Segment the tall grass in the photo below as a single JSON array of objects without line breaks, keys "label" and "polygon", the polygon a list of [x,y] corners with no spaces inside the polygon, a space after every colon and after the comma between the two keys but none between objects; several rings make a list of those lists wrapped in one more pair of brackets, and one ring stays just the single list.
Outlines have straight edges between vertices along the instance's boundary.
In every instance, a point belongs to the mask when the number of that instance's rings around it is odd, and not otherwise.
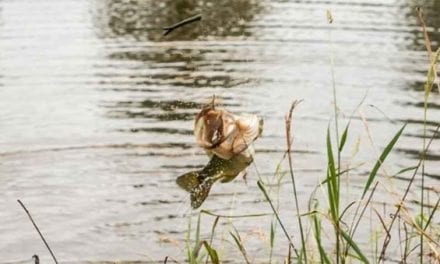
[{"label": "tall grass", "polygon": [[[403,169],[393,174],[395,176],[411,173],[406,186],[402,192],[389,193],[390,197],[396,197],[396,206],[389,209],[389,203],[381,210],[373,200],[379,187],[384,187],[380,181],[379,174],[390,153],[394,150],[408,124],[402,124],[386,144],[367,173],[358,195],[357,199],[344,203],[342,199],[346,190],[341,186],[341,178],[347,177],[353,168],[343,170],[341,165],[343,154],[350,136],[350,119],[345,125],[341,134],[339,130],[339,118],[335,80],[333,52],[331,51],[330,59],[334,110],[333,116],[334,128],[329,124],[325,139],[327,167],[320,182],[310,196],[308,211],[303,212],[299,205],[297,190],[297,180],[292,155],[293,145],[292,134],[293,114],[299,101],[294,101],[288,112],[285,122],[287,146],[282,161],[287,159],[288,165],[287,169],[292,187],[292,198],[295,208],[295,224],[287,225],[280,215],[279,196],[281,179],[286,175],[281,173],[281,161],[276,171],[277,188],[270,190],[270,185],[259,177],[257,185],[271,212],[246,215],[218,215],[206,210],[201,210],[198,215],[196,227],[194,231],[195,237],[191,240],[191,220],[189,221],[187,241],[188,263],[220,263],[222,258],[229,259],[229,255],[223,256],[216,251],[214,241],[216,228],[223,219],[245,218],[251,221],[256,218],[272,217],[269,230],[268,257],[270,263],[273,259],[277,229],[280,228],[287,241],[287,245],[280,245],[287,248],[285,263],[324,263],[328,264],[339,263],[343,264],[356,262],[365,263],[381,263],[392,260],[402,263],[418,262],[423,263],[428,259],[440,264],[440,228],[434,220],[440,203],[440,196],[438,195],[433,205],[429,205],[426,192],[432,192],[425,189],[425,163],[426,155],[435,138],[439,136],[440,125],[428,136],[427,124],[428,100],[434,86],[438,80],[437,73],[437,65],[440,55],[440,49],[435,52],[431,52],[431,43],[425,27],[421,10],[416,10],[424,33],[430,61],[424,91],[424,109],[423,144],[420,157],[416,164]],[[232,262],[255,263],[255,259],[250,255],[245,242],[238,229],[231,225],[228,243],[234,246],[241,257]],[[407,206],[410,193],[415,193],[414,183],[421,170],[421,181],[420,194],[416,202],[420,205],[420,212],[415,214]],[[214,219],[208,241],[201,239],[200,229],[203,214]],[[365,239],[359,238],[358,229],[369,219],[369,231],[375,239],[365,246]],[[388,253],[392,240],[399,250],[400,255],[394,252]],[[334,21],[331,12],[326,12],[330,27]],[[321,205],[318,190],[322,192],[327,202]],[[330,46],[332,45],[330,28]],[[349,185],[345,188],[355,188]],[[291,231],[297,229],[297,234]],[[367,232],[364,227],[363,234]]]},{"label": "tall grass", "polygon": [[[424,192],[425,186],[425,164],[426,152],[424,151],[426,147],[426,139],[427,127],[426,120],[427,122],[428,99],[430,94],[435,80],[437,76],[436,69],[436,63],[438,59],[440,49],[433,55],[431,46],[431,42],[427,32],[425,23],[423,17],[422,11],[419,7],[416,10],[420,25],[421,25],[424,37],[425,43],[426,48],[428,52],[430,63],[430,67],[428,71],[428,75],[427,80],[425,84],[424,91],[424,112],[423,121],[423,141],[422,164],[422,179],[421,193],[420,216],[423,221],[424,215],[425,196]],[[424,245],[423,240],[424,238],[421,234],[420,239],[420,262],[423,263],[423,249]]]},{"label": "tall grass", "polygon": [[[295,108],[301,101],[294,101],[292,104],[285,122],[286,131],[287,147],[287,152],[289,168],[290,176],[291,176],[293,192],[295,204],[297,212],[297,218],[299,227],[301,240],[301,255],[304,259],[304,262],[307,264],[308,261],[307,254],[305,236],[304,230],[300,213],[297,191],[296,183],[294,173],[292,158],[292,135],[291,131],[292,119],[293,112]],[[302,258],[298,260],[302,263]]]}]

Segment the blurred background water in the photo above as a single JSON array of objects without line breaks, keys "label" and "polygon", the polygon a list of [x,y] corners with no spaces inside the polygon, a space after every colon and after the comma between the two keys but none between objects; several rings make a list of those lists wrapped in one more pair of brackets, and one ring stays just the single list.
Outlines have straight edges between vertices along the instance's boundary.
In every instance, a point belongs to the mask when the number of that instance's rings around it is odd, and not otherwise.
[{"label": "blurred background water", "polygon": [[[60,260],[75,262],[113,260],[161,260],[168,255],[178,259],[185,259],[184,242],[189,210],[188,196],[174,184],[176,176],[207,163],[207,157],[196,145],[192,133],[193,117],[214,93],[226,109],[237,113],[250,112],[262,116],[265,121],[264,135],[256,143],[256,167],[263,178],[270,181],[285,149],[284,117],[293,99],[304,99],[294,115],[294,163],[302,205],[305,212],[311,191],[325,175],[325,135],[333,109],[330,57],[334,53],[336,87],[343,125],[365,96],[363,104],[355,114],[344,159],[349,161],[358,144],[360,150],[351,165],[367,163],[352,174],[349,184],[361,189],[368,169],[383,148],[402,124],[408,121],[408,126],[386,166],[389,176],[403,168],[415,165],[422,145],[423,101],[423,86],[428,66],[428,58],[414,8],[419,5],[424,8],[429,32],[435,49],[440,45],[440,1],[397,1],[337,0],[333,1],[181,0],[152,1],[148,0],[1,0],[0,8],[0,262],[22,261],[37,253],[46,264],[49,256],[16,199],[21,199],[29,208]],[[254,166],[248,170],[247,185],[243,179],[214,187],[203,208],[222,214],[270,212],[256,184],[257,174]],[[260,259],[266,259],[270,218],[237,220],[233,222],[243,234],[250,255]],[[427,158],[428,186],[437,188],[440,177],[440,143],[434,142]],[[294,223],[290,184],[287,176],[283,181],[280,199],[286,221]],[[161,28],[198,13],[203,15],[202,21],[179,29],[163,38]],[[428,116],[430,132],[440,123],[440,95],[433,93]],[[410,175],[404,174],[388,188],[403,189]],[[331,32],[325,17],[326,9],[331,9],[335,19]],[[213,218],[203,217],[204,232],[209,231]],[[285,255],[288,247],[280,242],[275,255]],[[376,203],[388,201],[386,196],[376,195]],[[226,252],[229,245],[218,242]]]}]

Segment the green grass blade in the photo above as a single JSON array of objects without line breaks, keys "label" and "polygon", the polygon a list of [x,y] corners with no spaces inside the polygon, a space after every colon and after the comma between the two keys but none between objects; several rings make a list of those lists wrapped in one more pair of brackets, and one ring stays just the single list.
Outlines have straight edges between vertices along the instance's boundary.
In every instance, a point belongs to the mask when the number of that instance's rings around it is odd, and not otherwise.
[{"label": "green grass blade", "polygon": [[363,262],[368,264],[369,262],[368,260],[362,252],[358,246],[347,233],[342,230],[340,230],[340,232],[344,238],[351,247],[355,252],[359,258],[359,260]]},{"label": "green grass blade", "polygon": [[435,53],[433,57],[433,61],[431,62],[430,67],[428,71],[427,77],[427,81],[425,84],[425,98],[426,100],[429,96],[432,90],[435,79],[436,66],[438,59],[439,61],[440,53],[440,47]]},{"label": "green grass blade", "polygon": [[[215,234],[216,227],[220,219],[220,216],[216,216],[216,217],[213,223],[211,230],[210,238],[209,242],[209,246],[212,247],[213,241]],[[208,259],[207,257],[205,263],[208,263]],[[212,256],[211,259],[212,261]],[[208,252],[209,254],[209,251]]]},{"label": "green grass blade", "polygon": [[336,168],[335,167],[335,163],[330,135],[330,130],[328,127],[327,132],[327,136],[326,143],[327,147],[328,169],[327,177],[328,179],[328,191],[330,208],[332,215],[333,220],[336,222],[338,218],[339,196],[338,184]]},{"label": "green grass blade", "polygon": [[201,219],[201,215],[199,212],[197,223],[196,229],[195,240],[195,241],[197,245],[200,241],[200,231]]},{"label": "green grass blade", "polygon": [[194,258],[197,258],[198,252],[200,249],[200,230],[201,214],[199,213],[197,221],[196,231],[195,236],[195,242],[194,246],[193,253]]},{"label": "green grass blade", "polygon": [[189,264],[193,264],[195,262],[194,260],[194,256],[193,251],[191,247],[190,240],[191,242],[192,221],[192,215],[190,214],[188,214],[188,222],[186,238],[186,240],[187,256]]},{"label": "green grass blade", "polygon": [[[319,252],[320,256],[320,263],[331,264],[330,258],[329,258],[324,249],[321,242],[321,222],[319,218],[318,219],[318,215],[316,212],[312,214],[313,226],[314,230],[315,238]],[[315,204],[315,211],[317,207],[317,204]]]},{"label": "green grass blade", "polygon": [[439,198],[436,203],[436,204],[433,208],[433,210],[430,215],[423,230],[426,231],[426,230],[430,225],[435,213],[437,210],[440,204],[440,198]]},{"label": "green grass blade", "polygon": [[[346,169],[341,171],[337,174],[337,178],[338,178],[342,175],[351,171],[352,170],[354,169],[352,168],[348,168],[350,169]],[[319,185],[323,185],[327,183],[329,179],[327,178],[325,179],[319,183],[321,184]]]},{"label": "green grass blade", "polygon": [[216,250],[209,245],[205,240],[203,243],[210,257],[212,263],[214,264],[218,264],[220,263],[218,255]]},{"label": "green grass blade", "polygon": [[275,227],[276,223],[275,219],[272,219],[270,227],[270,247],[269,260],[269,264],[273,263],[272,262],[273,252],[275,241],[276,225]]},{"label": "green grass blade", "polygon": [[215,232],[215,230],[220,218],[221,217],[217,216],[214,221],[212,226],[211,233],[210,241],[210,245],[212,245]]},{"label": "green grass blade", "polygon": [[339,148],[339,152],[341,152],[343,149],[344,145],[345,145],[348,133],[348,130],[350,123],[348,123],[345,128],[341,137],[341,140]]},{"label": "green grass blade", "polygon": [[246,263],[249,264],[251,263],[248,258],[247,255],[246,251],[241,240],[241,238],[238,232],[234,226],[234,229],[236,233],[236,235],[235,235],[231,232],[229,232],[230,234],[233,238],[239,250],[242,254],[244,259],[245,259]]},{"label": "green grass blade", "polygon": [[275,223],[273,220],[271,224],[270,235],[270,247],[272,248],[274,247],[275,235]]},{"label": "green grass blade", "polygon": [[419,166],[411,166],[413,167],[409,167],[402,169],[395,174],[393,175],[396,176],[402,174],[408,171],[412,171],[418,169]]},{"label": "green grass blade", "polygon": [[338,219],[337,213],[335,209],[336,208],[334,202],[335,198],[334,197],[333,191],[331,183],[331,178],[330,173],[328,168],[327,171],[327,190],[329,198],[329,203],[331,216],[333,220],[336,219]]},{"label": "green grass blade", "polygon": [[405,123],[402,127],[395,135],[385,148],[377,161],[374,166],[368,178],[366,183],[361,198],[362,196],[362,200],[369,189],[376,176],[379,169],[388,155],[390,153],[403,131],[406,126],[406,124]]},{"label": "green grass blade", "polygon": [[258,179],[257,184],[259,188],[263,193],[263,194],[270,205],[272,210],[274,213],[278,222],[280,225],[284,233],[290,244],[294,250],[296,256],[299,257],[299,255],[289,235],[276,210],[264,186],[262,181]]},{"label": "green grass blade", "polygon": [[424,229],[424,223],[427,222],[428,219],[425,214],[418,214],[417,216],[416,214],[414,221],[417,227],[421,229]]}]

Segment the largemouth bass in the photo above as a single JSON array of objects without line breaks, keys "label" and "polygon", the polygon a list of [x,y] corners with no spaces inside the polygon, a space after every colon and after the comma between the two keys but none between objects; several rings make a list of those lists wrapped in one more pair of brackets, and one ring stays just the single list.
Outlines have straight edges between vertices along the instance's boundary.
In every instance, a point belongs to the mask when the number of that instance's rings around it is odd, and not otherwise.
[{"label": "largemouth bass", "polygon": [[254,150],[252,144],[261,134],[263,126],[263,120],[254,115],[250,115],[238,116],[221,109],[215,109],[213,102],[209,105],[204,107],[196,117],[194,128],[194,132],[197,144],[203,148],[211,158],[207,165],[202,170],[188,172],[177,178],[176,183],[182,188],[190,193],[191,206],[195,209],[201,206],[207,197],[212,186],[215,182],[219,180],[224,183],[232,181],[234,179],[251,164],[253,160]]}]

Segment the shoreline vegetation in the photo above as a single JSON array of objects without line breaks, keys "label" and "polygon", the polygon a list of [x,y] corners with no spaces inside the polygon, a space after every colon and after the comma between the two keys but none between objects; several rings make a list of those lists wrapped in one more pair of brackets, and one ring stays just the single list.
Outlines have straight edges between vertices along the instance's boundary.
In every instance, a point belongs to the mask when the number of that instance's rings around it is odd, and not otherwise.
[{"label": "shoreline vegetation", "polygon": [[[257,185],[272,212],[272,220],[270,228],[269,251],[268,260],[264,263],[273,263],[276,232],[281,232],[287,241],[287,245],[278,245],[287,249],[283,263],[334,263],[338,264],[353,263],[440,263],[440,225],[433,221],[440,203],[440,197],[436,191],[425,186],[425,159],[432,142],[439,136],[440,125],[433,130],[427,129],[427,118],[429,97],[434,87],[440,88],[437,73],[437,65],[440,55],[440,49],[433,52],[421,9],[416,9],[430,63],[424,88],[423,144],[420,151],[418,162],[393,174],[394,178],[407,172],[410,176],[403,193],[389,193],[395,199],[394,207],[383,212],[374,204],[373,198],[381,183],[379,173],[388,156],[393,150],[406,127],[406,123],[401,126],[378,156],[374,165],[368,172],[359,197],[350,201],[343,201],[342,197],[349,185],[343,185],[341,181],[347,181],[352,168],[343,168],[342,154],[345,148],[350,129],[351,120],[356,110],[352,114],[342,131],[340,130],[339,109],[337,103],[337,91],[335,82],[332,33],[333,15],[327,10],[327,19],[329,26],[330,61],[334,112],[328,127],[326,137],[327,168],[326,173],[308,201],[308,212],[301,211],[298,202],[295,168],[292,161],[293,139],[292,135],[293,113],[300,101],[294,101],[285,119],[286,139],[286,150],[274,175],[276,184],[264,181],[256,168],[258,179]],[[249,218],[249,222],[258,217],[267,217],[268,213],[244,215],[219,215],[202,209],[198,214],[195,230],[192,230],[192,214],[189,215],[187,235],[187,262],[192,264],[201,263],[222,263],[221,257],[213,243],[216,229],[221,219],[227,219],[231,224],[230,239],[243,258],[232,260],[238,263],[255,263],[247,251],[243,239],[231,220],[235,218]],[[287,173],[291,176],[292,194],[292,202],[295,207],[296,229],[299,233],[289,234],[286,221],[280,217],[279,197],[281,179],[286,175],[281,173],[282,162],[287,159],[288,165]],[[357,233],[365,221],[369,222],[369,233],[375,238],[369,246],[359,242]],[[214,217],[210,235],[208,239],[202,239],[200,232],[202,215]],[[320,205],[317,195],[318,191],[323,191],[327,206]],[[418,212],[411,211],[406,205],[408,202],[415,203],[420,207]],[[419,191],[418,201],[408,200],[409,194]],[[420,190],[415,190],[414,180],[418,179],[421,183]],[[167,256],[165,263],[170,261]],[[368,210],[370,215],[365,215]]]},{"label": "shoreline vegetation", "polygon": [[[434,52],[426,28],[421,8],[416,10],[424,37],[430,63],[424,88],[424,106],[423,141],[418,162],[393,174],[394,177],[408,172],[410,176],[403,193],[393,193],[395,206],[381,213],[372,201],[381,183],[378,177],[384,163],[398,142],[407,124],[403,124],[390,140],[377,158],[363,184],[363,188],[356,199],[345,201],[343,195],[349,185],[343,186],[353,168],[343,168],[342,154],[346,147],[347,139],[350,135],[350,123],[355,111],[341,131],[334,70],[334,61],[332,49],[332,25],[334,21],[331,11],[327,11],[327,19],[329,26],[330,61],[334,112],[326,133],[326,150],[327,168],[322,180],[310,195],[307,212],[301,211],[297,191],[295,168],[292,155],[293,149],[293,114],[301,101],[294,101],[285,119],[286,143],[286,150],[274,174],[273,183],[262,178],[257,169],[258,164],[254,164],[258,178],[257,185],[272,213],[225,215],[216,214],[204,209],[197,213],[191,211],[188,215],[188,223],[186,235],[186,248],[187,258],[184,262],[193,264],[204,263],[222,263],[222,257],[214,241],[219,223],[225,219],[230,223],[229,240],[241,255],[241,259],[234,259],[232,263],[256,263],[247,251],[246,246],[240,232],[233,224],[233,219],[244,218],[252,221],[261,217],[271,217],[267,263],[278,263],[274,259],[274,247],[287,248],[283,263],[342,263],[382,263],[386,262],[407,263],[440,263],[440,225],[433,221],[440,203],[440,195],[425,185],[425,158],[433,140],[439,137],[440,125],[433,131],[427,128],[427,118],[429,97],[434,87],[440,88],[437,73],[437,65],[440,55],[440,49]],[[289,214],[294,217],[299,233],[293,234],[289,233],[286,221],[280,214],[280,191],[281,181],[287,174],[282,172],[282,163],[287,160],[292,189],[292,202],[296,211]],[[365,220],[369,223],[369,233],[376,238],[370,241],[371,245],[359,244],[357,232]],[[49,251],[55,263],[58,263],[57,259],[24,204],[18,200]],[[201,237],[201,223],[203,215],[213,219],[209,237]],[[419,192],[419,200],[414,202],[419,205],[419,212],[410,211],[407,207],[409,193]],[[200,20],[201,16],[197,15],[187,20],[167,28],[166,35],[175,28],[185,24]],[[276,245],[276,235],[277,231],[287,239],[287,245]],[[170,256],[166,256],[162,263],[183,263]],[[414,190],[415,179],[420,179],[421,185],[420,190]],[[323,194],[325,204],[320,204],[323,199],[318,198],[318,192]],[[39,256],[33,255],[32,260],[39,264]],[[194,227],[192,218],[195,213],[197,220]],[[397,246],[397,251],[389,248]],[[430,204],[434,196],[436,201]],[[370,217],[365,214],[370,211]]]}]

